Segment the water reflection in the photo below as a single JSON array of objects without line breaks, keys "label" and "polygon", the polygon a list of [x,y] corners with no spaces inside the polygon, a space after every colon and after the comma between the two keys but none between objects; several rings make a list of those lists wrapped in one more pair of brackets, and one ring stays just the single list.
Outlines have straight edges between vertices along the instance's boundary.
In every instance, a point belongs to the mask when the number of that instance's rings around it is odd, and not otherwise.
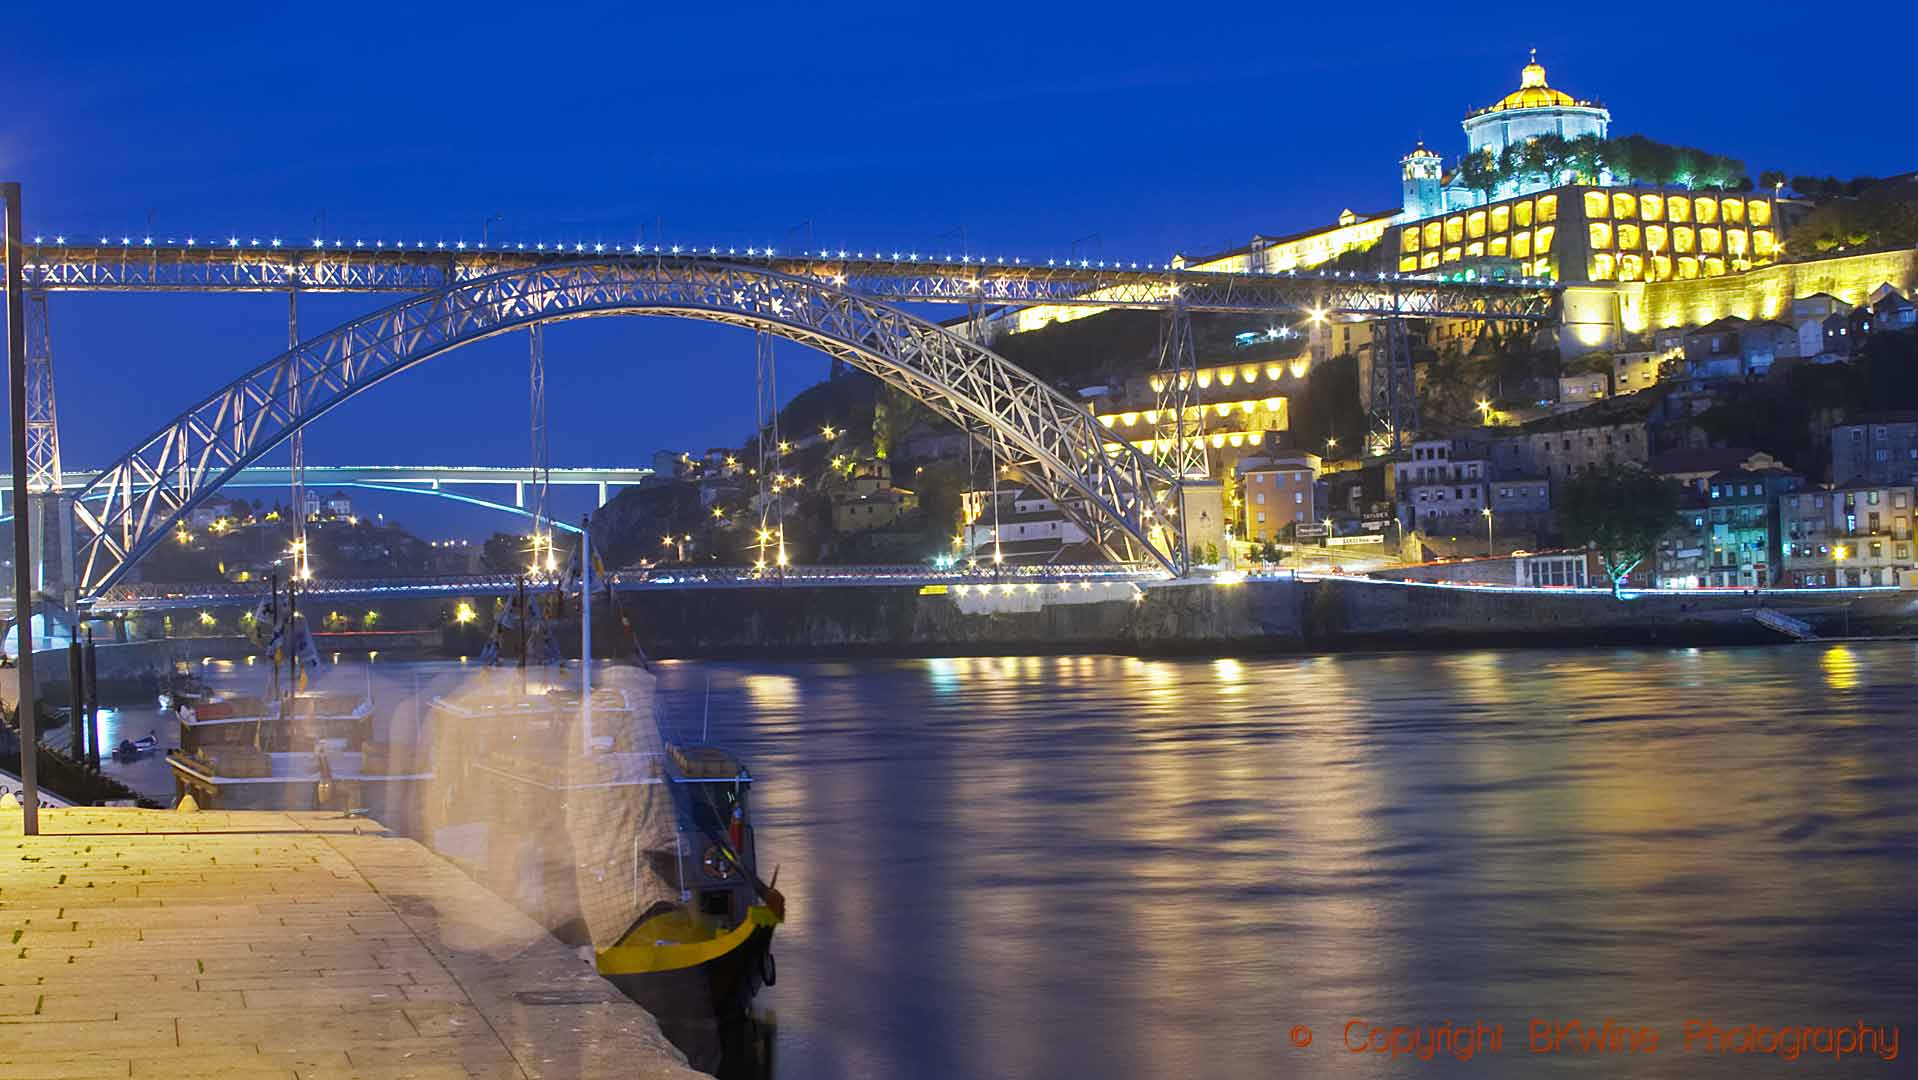
[{"label": "water reflection", "polygon": [[[1336,1057],[1330,1041],[1350,1016],[1413,1024],[1484,1015],[1516,1027],[1537,1012],[1624,1017],[1671,1032],[1700,1012],[1743,1023],[1812,1023],[1834,1015],[1897,1023],[1918,1001],[1899,965],[1918,943],[1918,907],[1911,898],[1918,648],[1891,643],[1826,649],[1535,652],[1323,657],[1272,660],[966,659],[849,665],[678,665],[666,676],[672,712],[700,709],[710,675],[713,736],[740,750],[757,773],[760,837],[795,911],[778,944],[781,982],[761,1000],[779,1011],[777,1075],[1048,1076],[1370,1075],[1381,1066]],[[1615,1074],[1614,1063],[1508,1054],[1472,1065],[1490,1075]],[[1651,1073],[1744,1076],[1748,1061],[1664,1058]],[[1305,1057],[1286,1038],[1292,1023],[1313,1024],[1320,1043]]]}]

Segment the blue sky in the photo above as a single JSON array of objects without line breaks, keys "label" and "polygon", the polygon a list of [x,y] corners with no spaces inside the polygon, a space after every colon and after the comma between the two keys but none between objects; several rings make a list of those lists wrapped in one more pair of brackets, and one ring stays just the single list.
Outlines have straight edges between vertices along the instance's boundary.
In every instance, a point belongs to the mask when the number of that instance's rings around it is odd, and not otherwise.
[{"label": "blue sky", "polygon": [[[1557,86],[1612,108],[1615,134],[1636,132],[1746,158],[1752,169],[1876,174],[1913,168],[1913,139],[1889,135],[1885,120],[1908,95],[1909,62],[1896,35],[1864,33],[1779,5],[1558,12],[1541,5],[1321,6],[1299,15],[1275,5],[891,6],[532,4],[380,5],[51,4],[34,1],[8,21],[6,95],[0,102],[0,173],[25,183],[29,232],[144,232],[150,213],[160,233],[313,235],[472,240],[495,213],[494,240],[670,241],[924,247],[1043,257],[1078,250],[1147,261],[1328,222],[1340,209],[1397,205],[1396,160],[1419,138],[1451,158],[1463,147],[1458,118],[1513,88],[1533,45]],[[285,301],[280,297],[55,296],[52,315],[66,460],[103,464],[174,413],[285,346]],[[751,425],[752,340],[738,330],[632,318],[568,324],[547,334],[555,463],[640,464],[654,448],[733,442]],[[526,459],[525,344],[496,340],[436,360],[333,413],[308,435],[309,461],[510,463]],[[335,297],[304,300],[301,324],[313,332],[370,308],[372,301]],[[823,372],[823,363],[792,348],[782,353],[782,386],[795,389]]]}]

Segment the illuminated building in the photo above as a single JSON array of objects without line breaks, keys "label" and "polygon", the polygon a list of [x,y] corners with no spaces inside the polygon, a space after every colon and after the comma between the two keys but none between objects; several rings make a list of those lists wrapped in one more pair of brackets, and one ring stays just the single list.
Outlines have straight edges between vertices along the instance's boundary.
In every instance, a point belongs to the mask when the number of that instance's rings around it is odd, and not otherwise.
[{"label": "illuminated building", "polygon": [[[1225,476],[1242,457],[1259,455],[1276,445],[1282,433],[1289,429],[1289,398],[1302,387],[1311,365],[1308,356],[1300,355],[1201,367],[1187,376],[1197,381],[1188,388],[1187,420],[1197,422],[1212,476]],[[1157,407],[1169,375],[1153,370],[1132,375],[1111,400],[1091,405],[1102,425],[1148,454],[1159,452],[1162,440],[1175,431],[1170,415]]]},{"label": "illuminated building", "polygon": [[1647,471],[1677,483],[1682,495],[1675,527],[1661,539],[1651,560],[1654,585],[1661,588],[1764,587],[1785,582],[1781,559],[1787,552],[1781,541],[1780,509],[1802,485],[1802,478],[1767,453],[1741,448],[1687,448],[1664,452],[1646,463]]},{"label": "illuminated building", "polygon": [[1521,144],[1545,135],[1555,135],[1570,140],[1588,136],[1603,139],[1608,135],[1610,112],[1596,102],[1578,100],[1548,85],[1546,69],[1538,63],[1534,49],[1529,63],[1521,70],[1520,87],[1490,106],[1472,113],[1461,123],[1468,139],[1468,153],[1501,152],[1508,146]]},{"label": "illuminated building", "polygon": [[961,499],[966,521],[960,539],[961,555],[983,562],[1001,562],[1022,565],[1040,565],[1097,560],[1083,527],[1051,499],[1032,487],[999,486],[993,491],[967,491]]},{"label": "illuminated building", "polygon": [[1315,454],[1286,451],[1277,455],[1245,458],[1238,465],[1244,512],[1243,539],[1261,543],[1283,539],[1282,533],[1289,526],[1318,523],[1321,515],[1316,486],[1322,460]]},{"label": "illuminated building", "polygon": [[1894,586],[1914,569],[1913,515],[1916,490],[1910,485],[1888,485],[1859,482],[1834,488],[1797,493],[1780,499],[1784,546],[1784,584],[1797,587]]},{"label": "illuminated building", "polygon": [[[1467,156],[1490,152],[1495,158],[1510,146],[1519,146],[1548,134],[1571,140],[1586,137],[1606,139],[1611,115],[1601,104],[1577,99],[1548,85],[1545,68],[1537,63],[1535,50],[1530,62],[1521,70],[1520,87],[1491,105],[1468,114],[1461,122],[1467,141]],[[1421,144],[1400,161],[1403,186],[1403,220],[1420,220],[1488,203],[1487,193],[1467,187],[1462,170],[1446,178],[1441,157]],[[1570,176],[1535,175],[1506,180],[1490,194],[1495,199],[1558,187]],[[1599,173],[1600,182],[1609,182],[1609,174]]]},{"label": "illuminated building", "polygon": [[1426,439],[1413,442],[1409,458],[1393,463],[1391,491],[1398,506],[1398,514],[1402,529],[1427,531],[1476,525],[1489,502],[1486,487],[1492,471],[1480,447],[1459,439]]},{"label": "illuminated building", "polygon": [[888,529],[902,516],[917,508],[918,500],[915,491],[892,486],[890,468],[885,461],[860,462],[854,469],[849,489],[832,492],[832,517],[835,533],[852,533]]}]

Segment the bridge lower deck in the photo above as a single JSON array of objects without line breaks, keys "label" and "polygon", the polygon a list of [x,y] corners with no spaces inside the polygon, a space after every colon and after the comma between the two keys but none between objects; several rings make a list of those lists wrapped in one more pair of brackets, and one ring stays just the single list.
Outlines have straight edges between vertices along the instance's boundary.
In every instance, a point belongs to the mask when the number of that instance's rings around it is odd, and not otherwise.
[{"label": "bridge lower deck", "polygon": [[42,836],[23,837],[19,810],[0,810],[0,1037],[0,1078],[213,1077],[296,1080],[587,1077],[696,1077],[647,1012],[621,995],[541,927],[415,842],[387,834],[377,823],[325,813],[202,813],[86,808],[41,811]]}]

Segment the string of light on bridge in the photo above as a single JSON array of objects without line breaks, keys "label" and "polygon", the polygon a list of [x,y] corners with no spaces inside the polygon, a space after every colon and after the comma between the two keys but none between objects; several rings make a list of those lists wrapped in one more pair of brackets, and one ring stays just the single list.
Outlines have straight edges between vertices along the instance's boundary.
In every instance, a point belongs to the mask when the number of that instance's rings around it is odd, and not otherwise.
[{"label": "string of light on bridge", "polygon": [[[58,233],[49,241],[45,235],[33,236],[34,245],[136,248],[182,247],[213,252],[262,251],[466,253],[556,255],[599,255],[755,258],[782,258],[829,262],[848,260],[981,267],[1139,270],[1227,276],[1300,277],[1298,270],[1247,269],[1226,271],[1135,261],[1048,258],[1042,263],[1019,256],[925,255],[912,251],[826,249],[782,252],[772,246],[747,248],[671,244],[558,242],[494,244],[461,240],[408,241],[316,239],[292,245],[280,237],[242,239],[236,236],[204,241],[194,235],[181,239],[143,236],[137,243],[132,235],[100,236],[96,245]],[[1372,276],[1356,271],[1331,270],[1303,275],[1329,280],[1358,280]],[[1427,275],[1379,271],[1375,280],[1431,281]],[[1504,284],[1514,287],[1551,285],[1550,279],[1529,276],[1508,279]]]}]

